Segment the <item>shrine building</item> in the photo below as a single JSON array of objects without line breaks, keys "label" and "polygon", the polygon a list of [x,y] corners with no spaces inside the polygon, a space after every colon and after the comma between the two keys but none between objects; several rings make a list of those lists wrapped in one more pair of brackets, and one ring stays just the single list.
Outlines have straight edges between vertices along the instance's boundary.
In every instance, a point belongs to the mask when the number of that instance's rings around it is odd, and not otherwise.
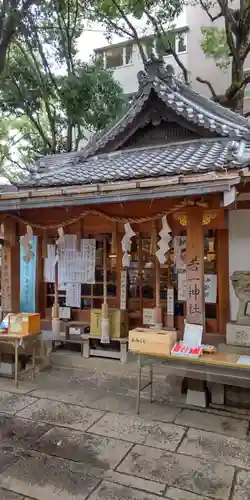
[{"label": "shrine building", "polygon": [[[185,320],[204,325],[205,341],[213,344],[225,342],[228,322],[236,320],[238,312],[238,293],[230,278],[237,271],[250,271],[250,253],[247,249],[250,237],[250,125],[247,119],[203,97],[175,78],[173,68],[157,60],[149,60],[144,71],[138,74],[138,92],[124,114],[108,129],[92,138],[81,151],[44,156],[28,170],[28,175],[11,190],[0,194],[0,220],[4,227],[1,288],[3,312],[40,312],[42,320],[42,328],[47,331],[53,329],[52,318],[60,319],[60,331],[64,330],[67,321],[88,325],[90,333],[99,338],[101,317],[109,321],[109,335],[114,338],[127,335],[127,330],[139,326],[157,325],[176,328],[181,337]],[[246,309],[239,314],[248,315]]]}]

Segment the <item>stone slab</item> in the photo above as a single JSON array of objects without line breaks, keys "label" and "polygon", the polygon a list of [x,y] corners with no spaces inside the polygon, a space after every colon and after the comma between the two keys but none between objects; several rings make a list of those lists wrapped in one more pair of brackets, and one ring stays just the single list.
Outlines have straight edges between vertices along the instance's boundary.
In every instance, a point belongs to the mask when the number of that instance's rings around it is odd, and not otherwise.
[{"label": "stone slab", "polygon": [[169,500],[209,500],[208,497],[201,496],[194,493],[191,493],[187,491],[178,489],[178,488],[169,487],[166,492],[165,495]]},{"label": "stone slab", "polygon": [[36,401],[37,400],[33,397],[26,395],[18,394],[10,392],[4,391],[0,391],[0,412],[4,413],[13,414],[21,410]]},{"label": "stone slab", "polygon": [[136,445],[123,461],[118,468],[118,472],[124,473],[154,481],[194,493],[214,498],[220,500],[228,500],[234,475],[234,468],[217,462],[203,460],[203,459],[185,456],[163,450],[151,448],[144,446]]},{"label": "stone slab", "polygon": [[4,450],[2,446],[0,446],[0,474],[7,468],[18,460],[18,457],[16,456],[12,453],[10,451]]},{"label": "stone slab", "polygon": [[201,391],[188,389],[187,394],[186,403],[191,406],[204,407],[204,409],[207,405],[207,399],[205,390]]},{"label": "stone slab", "polygon": [[110,482],[117,483],[121,485],[134,488],[152,493],[162,495],[165,490],[165,485],[152,481],[136,477],[130,475],[124,474],[110,470],[106,472],[105,471],[103,477]]},{"label": "stone slab", "polygon": [[246,347],[250,346],[250,325],[240,325],[234,322],[228,322],[226,328],[226,343],[230,345],[242,346],[246,346]]},{"label": "stone slab", "polygon": [[[26,500],[21,495],[11,492],[11,491],[0,488],[0,499],[3,500]],[[28,498],[27,500],[29,500]]]},{"label": "stone slab", "polygon": [[[111,395],[107,394],[103,395],[95,401],[90,403],[91,407],[111,412],[124,414],[129,415],[134,415],[136,411],[136,395],[132,396],[128,395],[124,396],[118,395]],[[143,417],[164,422],[172,422],[180,411],[180,409],[176,407],[165,404],[161,404],[157,402],[149,403],[148,398],[145,400],[141,399],[140,408],[140,416]]]},{"label": "stone slab", "polygon": [[225,389],[225,401],[226,405],[238,408],[239,410],[240,408],[249,409],[250,407],[250,393],[249,389],[247,389],[239,387],[227,386]]},{"label": "stone slab", "polygon": [[249,423],[247,420],[244,420],[235,418],[231,418],[227,416],[222,416],[210,413],[199,411],[184,409],[177,417],[175,420],[176,424],[184,425],[198,429],[203,429],[207,431],[214,431],[214,429],[218,433],[241,438],[247,435]]},{"label": "stone slab", "polygon": [[39,422],[31,422],[18,417],[1,414],[0,417],[0,440],[2,444],[6,442],[8,444],[24,444],[32,446],[32,443],[35,443],[41,436],[43,434],[49,430],[51,426],[47,424]]},{"label": "stone slab", "polygon": [[221,463],[247,469],[250,469],[250,448],[249,441],[221,435],[214,432],[209,432],[191,429],[190,429],[187,434],[177,452],[187,455],[199,457],[209,460],[217,460]]},{"label": "stone slab", "polygon": [[67,404],[55,401],[51,401],[46,399],[41,399],[35,402],[17,414],[21,417],[43,422],[50,423],[54,425],[67,427],[78,430],[84,431],[103,416],[104,412],[96,409],[84,408],[79,406]]},{"label": "stone slab", "polygon": [[83,468],[86,472],[90,472],[95,474],[106,470],[113,469],[117,466],[125,455],[131,449],[131,444],[120,440],[106,437],[102,437],[58,427],[54,427],[40,438],[36,443],[36,450],[40,452],[81,463],[83,464]]},{"label": "stone slab", "polygon": [[98,423],[93,425],[88,432],[100,435],[107,436],[114,438],[122,438],[122,440],[136,443],[145,444],[152,447],[170,450],[175,450],[182,438],[186,428],[172,424],[159,422],[151,420],[147,420],[143,418],[135,416],[128,416],[111,413],[107,413],[100,419]]},{"label": "stone slab", "polygon": [[17,462],[8,468],[4,473],[0,474],[0,485],[5,488],[17,493],[31,497],[36,500],[46,500],[50,499],[61,500],[85,500],[99,483],[100,479],[88,474],[83,470],[79,473],[74,470],[75,464],[69,461],[37,454],[29,457],[22,458]]},{"label": "stone slab", "polygon": [[152,494],[146,493],[143,491],[120,485],[107,481],[103,481],[96,491],[89,497],[89,500],[149,500],[159,500],[160,497]]},{"label": "stone slab", "polygon": [[214,405],[224,405],[225,403],[225,387],[223,384],[215,383],[208,383],[208,388],[210,392],[211,396],[211,403]]},{"label": "stone slab", "polygon": [[99,394],[97,389],[90,391],[83,390],[84,384],[80,391],[79,387],[71,388],[69,384],[64,383],[63,381],[57,385],[50,381],[50,387],[38,388],[32,391],[32,395],[36,398],[45,399],[62,402],[68,404],[74,404],[80,406],[89,406],[99,397],[104,394]]},{"label": "stone slab", "polygon": [[232,497],[232,500],[250,500],[250,473],[244,470],[241,470],[237,472],[235,484]]}]

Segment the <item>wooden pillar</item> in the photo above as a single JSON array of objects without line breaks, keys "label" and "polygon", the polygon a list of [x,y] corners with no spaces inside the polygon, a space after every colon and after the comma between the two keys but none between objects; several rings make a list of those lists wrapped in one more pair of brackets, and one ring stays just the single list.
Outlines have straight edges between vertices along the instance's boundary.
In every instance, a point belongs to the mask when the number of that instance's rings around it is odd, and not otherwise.
[{"label": "wooden pillar", "polygon": [[216,262],[217,284],[217,289],[218,295],[217,301],[218,305],[217,310],[217,327],[218,333],[222,334],[226,334],[226,325],[229,320],[230,303],[229,294],[229,263],[228,240],[228,229],[221,229],[216,231],[216,254],[217,258]]},{"label": "wooden pillar", "polygon": [[43,237],[42,236],[38,236],[37,249],[37,256],[36,279],[36,311],[41,314],[41,318],[45,318],[46,298],[46,294],[44,288],[43,272],[44,266],[44,262],[43,251],[45,250],[44,245],[45,243],[46,247],[46,252],[47,250],[47,240],[43,241]]},{"label": "wooden pillar", "polygon": [[188,213],[187,222],[187,300],[186,304],[187,308],[186,316],[189,323],[205,325],[205,313],[204,290],[204,233],[202,223],[203,212],[199,208],[195,208]]},{"label": "wooden pillar", "polygon": [[20,308],[19,292],[20,288],[20,248],[19,243],[17,240],[17,224],[13,219],[7,218],[4,223],[4,242],[2,259],[1,278],[1,308],[4,313],[11,312],[19,312]]}]

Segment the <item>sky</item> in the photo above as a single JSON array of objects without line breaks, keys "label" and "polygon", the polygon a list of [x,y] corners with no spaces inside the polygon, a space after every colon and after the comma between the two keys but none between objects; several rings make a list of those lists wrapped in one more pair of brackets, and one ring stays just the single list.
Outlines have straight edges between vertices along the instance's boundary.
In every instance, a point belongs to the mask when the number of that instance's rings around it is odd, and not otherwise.
[{"label": "sky", "polygon": [[[80,36],[78,44],[79,51],[79,55],[81,59],[87,62],[94,52],[94,49],[109,45],[111,42],[106,39],[105,33],[105,29],[98,23],[91,23],[91,25],[86,23],[86,27],[82,35]],[[133,23],[139,33],[145,28],[145,19],[137,20],[134,19],[131,16],[131,20],[133,19]],[[112,35],[112,43],[118,43],[129,38],[121,37],[117,35]]]}]

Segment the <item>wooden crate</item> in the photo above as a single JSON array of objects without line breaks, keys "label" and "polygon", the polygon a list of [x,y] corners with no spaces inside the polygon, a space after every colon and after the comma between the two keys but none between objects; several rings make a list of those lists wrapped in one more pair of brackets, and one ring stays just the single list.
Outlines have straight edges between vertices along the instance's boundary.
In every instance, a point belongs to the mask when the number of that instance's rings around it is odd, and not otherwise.
[{"label": "wooden crate", "polygon": [[21,334],[34,334],[39,333],[41,329],[40,324],[40,314],[24,313],[17,313],[19,314],[10,313],[8,319],[8,330],[10,333]]},{"label": "wooden crate", "polygon": [[[111,338],[123,338],[128,336],[128,316],[127,311],[120,310],[115,308],[113,309],[109,309],[109,314],[110,334]],[[92,309],[91,311],[90,332],[92,336],[101,337],[101,329],[102,313],[101,309]]]},{"label": "wooden crate", "polygon": [[177,334],[175,330],[166,330],[143,328],[137,328],[129,331],[129,350],[139,353],[144,354],[149,354],[162,356],[166,355],[170,355],[173,347],[177,340]]}]

